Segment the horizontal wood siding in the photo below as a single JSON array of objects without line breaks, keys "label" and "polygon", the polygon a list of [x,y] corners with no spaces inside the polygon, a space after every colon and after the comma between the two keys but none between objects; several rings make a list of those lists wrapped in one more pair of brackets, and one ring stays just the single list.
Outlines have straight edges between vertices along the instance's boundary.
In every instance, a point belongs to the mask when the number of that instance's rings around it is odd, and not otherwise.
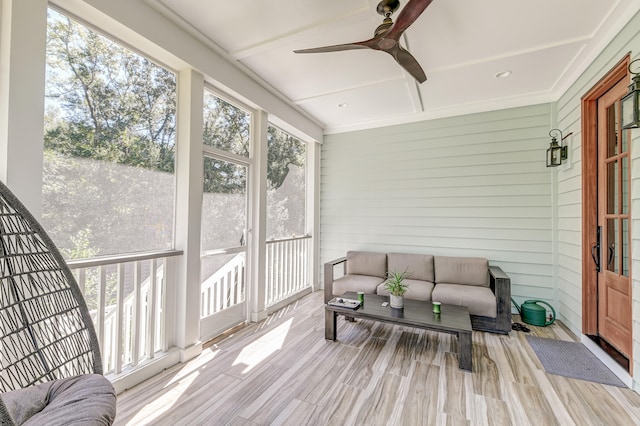
[{"label": "horizontal wood siding", "polygon": [[551,112],[550,104],[532,106],[326,136],[322,148],[321,179],[321,262],[345,255],[347,250],[423,253],[439,255],[487,257],[492,264],[500,265],[512,278],[514,298],[520,301],[525,298],[553,299],[552,262],[552,172],[545,165],[545,152],[548,147]]},{"label": "horizontal wood siding", "polygon": [[[569,142],[573,164],[571,168],[559,168],[557,180],[558,226],[557,242],[558,246],[557,274],[559,311],[561,319],[577,333],[582,332],[582,278],[581,267],[582,261],[592,261],[588,259],[582,259],[581,232],[581,97],[586,93],[615,65],[630,51],[633,60],[640,58],[640,13],[635,16],[560,99],[557,105],[557,114],[558,126],[565,134],[574,132]],[[640,130],[633,130],[631,147],[632,163],[631,167],[632,181],[631,187],[632,195],[632,268],[633,290],[634,379],[636,390],[640,375],[640,295],[640,267]]]}]

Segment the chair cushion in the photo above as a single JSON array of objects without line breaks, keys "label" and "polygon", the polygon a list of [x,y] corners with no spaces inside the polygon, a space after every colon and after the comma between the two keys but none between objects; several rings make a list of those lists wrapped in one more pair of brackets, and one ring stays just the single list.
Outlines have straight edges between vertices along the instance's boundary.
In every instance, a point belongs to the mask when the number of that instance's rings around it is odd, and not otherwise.
[{"label": "chair cushion", "polygon": [[432,300],[445,304],[449,304],[463,306],[467,306],[470,314],[495,318],[497,314],[496,299],[490,288],[474,285],[446,284],[437,283],[432,293]]},{"label": "chair cushion", "polygon": [[49,382],[4,393],[1,396],[14,422],[19,425],[109,425],[113,423],[116,413],[116,397],[114,389],[110,381],[100,374],[88,374]]},{"label": "chair cushion", "polygon": [[462,284],[489,287],[489,277],[488,260],[484,258],[464,257],[454,257],[434,256],[434,262],[436,283],[457,284]]},{"label": "chair cushion", "polygon": [[[409,299],[425,301],[431,301],[432,293],[434,286],[432,282],[420,280],[409,279],[405,279],[403,282],[410,286],[407,292],[404,296],[405,298]],[[384,282],[377,287],[377,294],[385,296],[389,295],[389,292],[384,288],[385,284]]]},{"label": "chair cushion", "polygon": [[365,275],[346,275],[340,278],[339,278],[333,282],[333,295],[338,296],[350,291],[355,292],[362,291],[369,294],[375,294],[378,286],[386,280],[384,278]]},{"label": "chair cushion", "polygon": [[387,257],[386,253],[382,253],[358,251],[347,251],[347,274],[352,275],[365,275],[386,278],[386,263]]},{"label": "chair cushion", "polygon": [[390,253],[387,255],[388,263],[388,270],[391,272],[402,272],[406,271],[411,274],[410,278],[414,280],[420,280],[432,282],[435,282],[434,274],[433,255],[416,254]]}]

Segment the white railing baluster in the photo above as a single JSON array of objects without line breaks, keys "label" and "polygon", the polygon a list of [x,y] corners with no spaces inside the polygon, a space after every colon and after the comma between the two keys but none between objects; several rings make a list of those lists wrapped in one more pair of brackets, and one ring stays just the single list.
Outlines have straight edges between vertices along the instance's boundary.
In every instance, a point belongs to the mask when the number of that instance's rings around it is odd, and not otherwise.
[{"label": "white railing baluster", "polygon": [[275,250],[276,246],[273,244],[268,244],[267,247],[268,252],[268,256],[266,263],[268,270],[267,276],[269,277],[267,300],[268,304],[272,303],[273,300],[275,300],[276,270],[275,259]]},{"label": "white railing baluster", "polygon": [[287,271],[288,279],[285,283],[286,288],[285,289],[285,294],[290,294],[297,283],[295,282],[295,278],[293,266],[294,262],[293,263],[292,251],[291,247],[293,242],[287,241],[284,245],[284,249],[286,253],[286,259],[285,257]]},{"label": "white railing baluster", "polygon": [[283,253],[283,244],[278,244],[277,249],[278,255],[275,263],[277,270],[278,275],[278,279],[276,287],[277,290],[275,296],[276,299],[279,299],[283,297],[283,283],[287,280],[286,273],[284,268]]},{"label": "white railing baluster", "polygon": [[139,261],[133,262],[134,274],[134,278],[133,299],[131,305],[132,314],[130,331],[131,329],[131,366],[137,366],[139,359],[139,350],[141,346],[139,341],[140,335],[140,315],[142,302],[141,299],[141,265]]},{"label": "white railing baluster", "polygon": [[169,310],[168,308],[169,302],[168,301],[175,298],[176,288],[177,266],[177,261],[175,257],[163,258],[163,270],[161,290],[161,309],[164,314],[161,317],[161,329],[159,334],[160,338],[159,343],[161,344],[162,350],[166,352],[173,341],[168,339],[168,336],[174,336],[174,330],[173,325],[176,321],[174,309]]},{"label": "white railing baluster", "polygon": [[147,297],[147,305],[148,307],[146,321],[146,334],[147,340],[146,351],[148,359],[153,359],[155,354],[155,334],[156,324],[155,320],[156,316],[156,301],[157,295],[156,291],[157,265],[157,261],[155,258],[150,260],[149,290]]},{"label": "white railing baluster", "polygon": [[82,268],[77,271],[77,281],[81,291],[83,295],[86,293],[86,268]]},{"label": "white railing baluster", "polygon": [[116,336],[115,343],[116,350],[115,369],[115,373],[119,375],[122,371],[122,368],[125,356],[124,351],[125,346],[123,341],[124,315],[124,302],[125,298],[124,293],[124,269],[123,264],[119,263],[117,266],[117,306],[123,309],[116,309],[116,328],[115,332]]},{"label": "white railing baluster", "polygon": [[[97,314],[95,322],[95,326],[98,340],[102,345],[106,345],[105,338],[106,337],[105,330],[106,323],[105,319],[106,313],[106,272],[104,266],[98,266],[97,269],[98,276],[97,289]],[[107,360],[113,356],[110,352],[105,350],[102,354],[103,362],[106,365],[110,364]],[[86,271],[85,267],[78,270],[81,271]]]},{"label": "white railing baluster", "polygon": [[296,283],[300,283],[300,254],[298,241],[293,241],[291,245],[292,246],[291,251],[293,267],[293,271],[294,279]]}]

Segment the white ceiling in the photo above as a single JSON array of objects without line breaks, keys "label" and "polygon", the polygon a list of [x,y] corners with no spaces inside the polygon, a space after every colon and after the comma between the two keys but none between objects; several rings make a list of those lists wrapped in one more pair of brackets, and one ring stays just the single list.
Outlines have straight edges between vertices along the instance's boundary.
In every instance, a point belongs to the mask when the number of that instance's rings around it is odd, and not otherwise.
[{"label": "white ceiling", "polygon": [[[146,0],[179,25],[214,47],[242,68],[249,71],[318,121],[328,133],[553,101],[559,97],[640,7],[638,0],[435,0],[405,33],[406,46],[427,73],[428,81],[418,85],[387,53],[367,49],[315,54],[294,54],[293,50],[366,40],[383,20],[375,11],[378,0],[237,0],[232,2],[217,0]],[[494,76],[501,71],[512,71],[511,77],[500,79]],[[411,0],[401,0],[402,7]]]}]

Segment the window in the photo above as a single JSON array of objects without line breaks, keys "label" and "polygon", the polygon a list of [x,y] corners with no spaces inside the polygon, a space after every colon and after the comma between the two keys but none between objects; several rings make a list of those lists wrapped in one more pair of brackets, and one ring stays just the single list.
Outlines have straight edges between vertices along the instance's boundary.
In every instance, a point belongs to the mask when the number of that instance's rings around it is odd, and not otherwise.
[{"label": "window", "polygon": [[267,239],[271,240],[305,235],[306,231],[306,144],[280,129],[274,126],[270,125],[268,129],[268,160],[267,173],[268,181],[267,204]]},{"label": "window", "polygon": [[56,11],[49,8],[46,83],[43,191],[43,225],[67,259],[81,258],[173,248],[175,182],[174,175],[176,100],[176,78],[174,74]]},{"label": "window", "polygon": [[251,114],[244,110],[227,102],[209,91],[205,90],[204,95],[203,122],[204,120],[203,137],[203,144],[214,147],[235,154],[248,157],[249,155],[250,136]]}]

